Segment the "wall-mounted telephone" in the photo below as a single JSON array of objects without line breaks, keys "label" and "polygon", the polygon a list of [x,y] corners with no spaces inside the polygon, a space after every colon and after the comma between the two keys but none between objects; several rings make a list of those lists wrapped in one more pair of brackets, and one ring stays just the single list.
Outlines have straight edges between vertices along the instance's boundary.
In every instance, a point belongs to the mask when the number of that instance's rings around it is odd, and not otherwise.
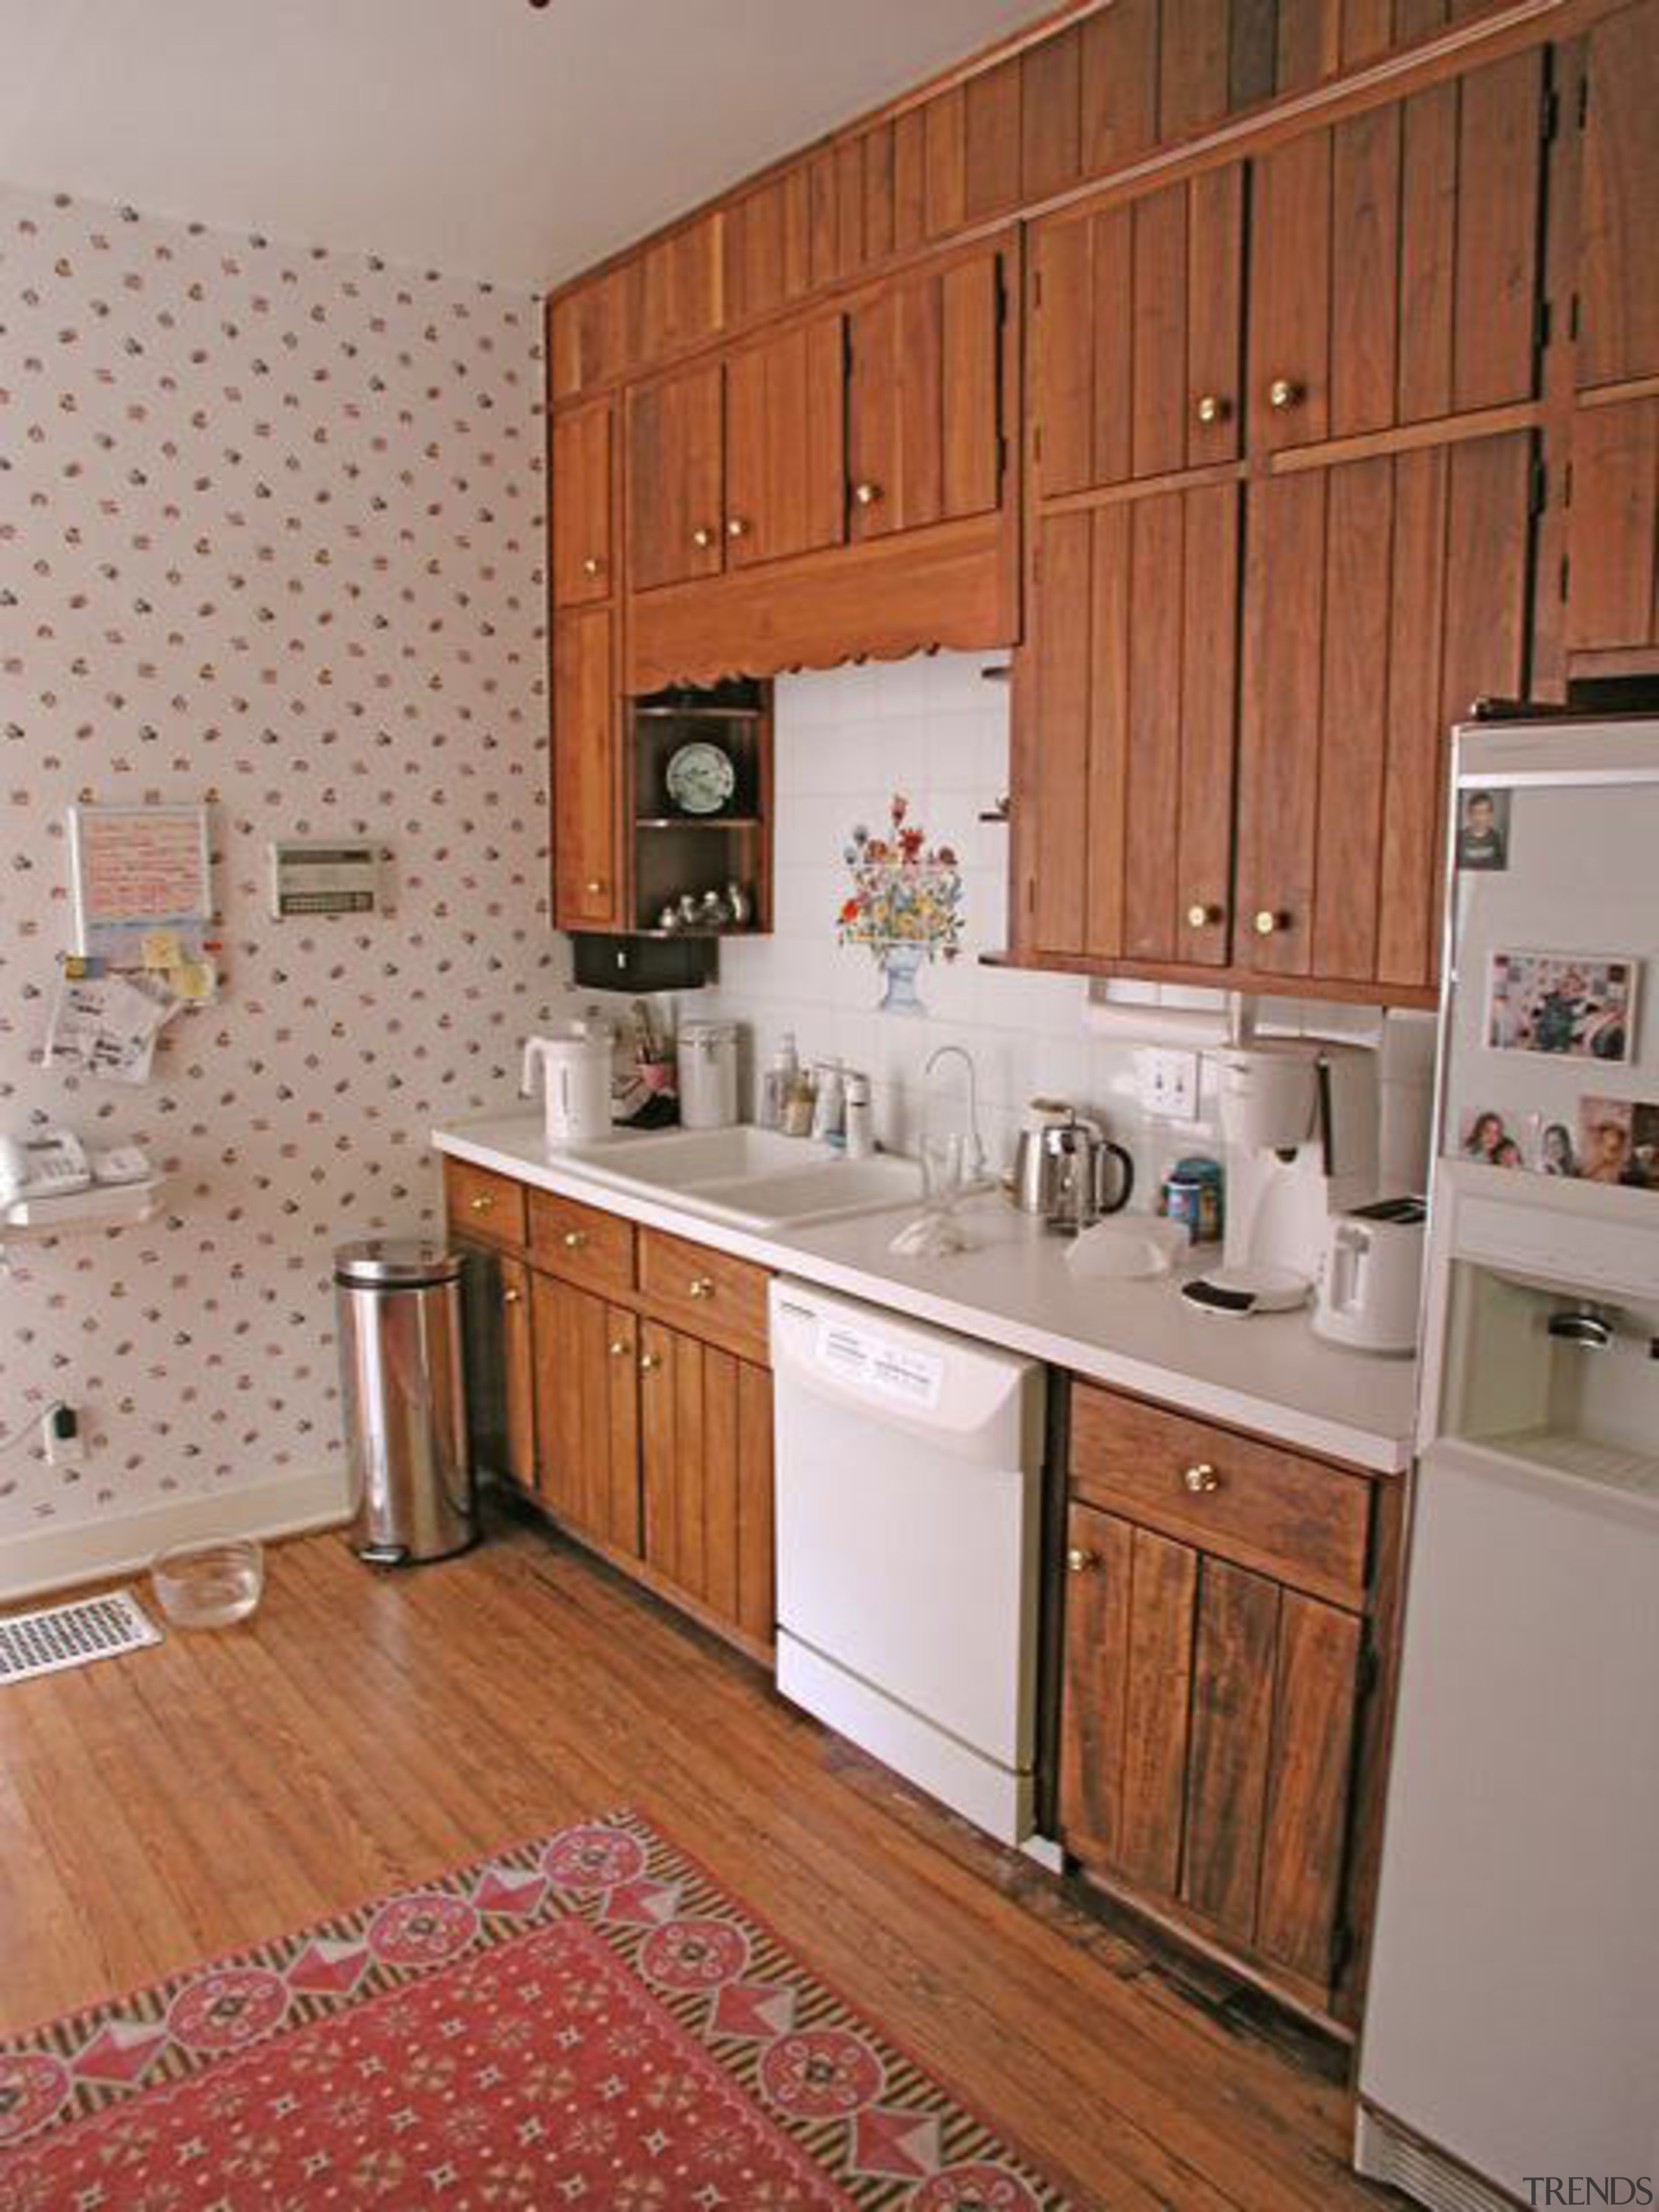
[{"label": "wall-mounted telephone", "polygon": [[77,1137],[67,1128],[53,1127],[22,1135],[0,1135],[0,1203],[69,1195],[96,1184],[115,1186],[149,1181],[153,1172],[149,1158],[139,1146],[125,1145],[89,1156]]}]

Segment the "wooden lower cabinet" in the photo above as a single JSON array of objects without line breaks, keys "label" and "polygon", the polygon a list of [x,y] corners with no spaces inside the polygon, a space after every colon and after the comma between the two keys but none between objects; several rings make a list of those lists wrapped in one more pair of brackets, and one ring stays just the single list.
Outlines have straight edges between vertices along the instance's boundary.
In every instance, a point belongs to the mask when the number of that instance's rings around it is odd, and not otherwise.
[{"label": "wooden lower cabinet", "polygon": [[476,1473],[501,1476],[532,1494],[538,1486],[530,1273],[521,1260],[469,1239],[459,1240],[465,1259],[463,1294],[470,1434]]},{"label": "wooden lower cabinet", "polygon": [[1327,2010],[1343,1965],[1350,1817],[1358,1747],[1365,1623],[1361,1616],[1111,1513],[1076,1503],[1069,1509],[1060,1813],[1065,1845],[1089,1868],[1235,1954],[1306,2004]]},{"label": "wooden lower cabinet", "polygon": [[580,1530],[624,1553],[637,1553],[641,1547],[638,1452],[637,1318],[632,1312],[549,1275],[532,1274],[535,1355],[538,1493],[550,1510]]},{"label": "wooden lower cabinet", "polygon": [[770,1647],[774,1634],[772,1385],[766,1369],[658,1322],[644,1321],[641,1328],[640,1415],[644,1556],[647,1565],[754,1645]]}]

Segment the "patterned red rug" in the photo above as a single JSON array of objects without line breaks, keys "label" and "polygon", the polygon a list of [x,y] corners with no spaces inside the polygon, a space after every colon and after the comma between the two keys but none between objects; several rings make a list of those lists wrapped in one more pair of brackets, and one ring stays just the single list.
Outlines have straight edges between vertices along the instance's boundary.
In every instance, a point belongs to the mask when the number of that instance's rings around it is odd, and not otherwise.
[{"label": "patterned red rug", "polygon": [[428,1885],[47,2027],[0,2050],[0,2212],[309,2212],[309,2208],[576,2208],[587,2212],[817,2212],[817,2208],[903,2208],[908,2212],[1059,2212],[1060,2195],[785,1951],[769,1931],[639,1819],[625,1813],[509,1850]]}]

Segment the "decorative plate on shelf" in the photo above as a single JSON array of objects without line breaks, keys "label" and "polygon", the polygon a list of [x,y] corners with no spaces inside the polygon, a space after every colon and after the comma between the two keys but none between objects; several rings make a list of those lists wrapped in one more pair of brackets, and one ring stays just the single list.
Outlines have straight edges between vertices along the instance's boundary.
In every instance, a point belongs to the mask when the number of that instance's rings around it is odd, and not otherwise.
[{"label": "decorative plate on shelf", "polygon": [[736,772],[732,758],[719,744],[700,739],[681,746],[670,757],[665,771],[665,787],[670,801],[680,811],[690,815],[706,816],[717,813],[730,803],[736,787]]}]

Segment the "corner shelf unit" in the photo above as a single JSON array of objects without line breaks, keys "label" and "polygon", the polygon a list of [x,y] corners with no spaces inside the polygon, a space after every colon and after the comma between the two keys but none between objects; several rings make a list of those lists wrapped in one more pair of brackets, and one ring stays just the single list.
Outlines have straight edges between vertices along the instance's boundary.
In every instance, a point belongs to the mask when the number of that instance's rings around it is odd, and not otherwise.
[{"label": "corner shelf unit", "polygon": [[[630,826],[632,836],[633,933],[651,939],[669,936],[718,945],[721,939],[769,933],[772,924],[772,851],[773,734],[771,686],[751,679],[734,679],[710,688],[679,687],[634,699],[631,703]],[[726,806],[716,813],[693,816],[677,808],[667,790],[668,763],[682,746],[696,742],[713,744],[729,757],[735,785]],[[665,932],[659,917],[684,892],[722,891],[735,881],[750,902],[750,920],[741,927],[712,929],[699,924]]]}]

